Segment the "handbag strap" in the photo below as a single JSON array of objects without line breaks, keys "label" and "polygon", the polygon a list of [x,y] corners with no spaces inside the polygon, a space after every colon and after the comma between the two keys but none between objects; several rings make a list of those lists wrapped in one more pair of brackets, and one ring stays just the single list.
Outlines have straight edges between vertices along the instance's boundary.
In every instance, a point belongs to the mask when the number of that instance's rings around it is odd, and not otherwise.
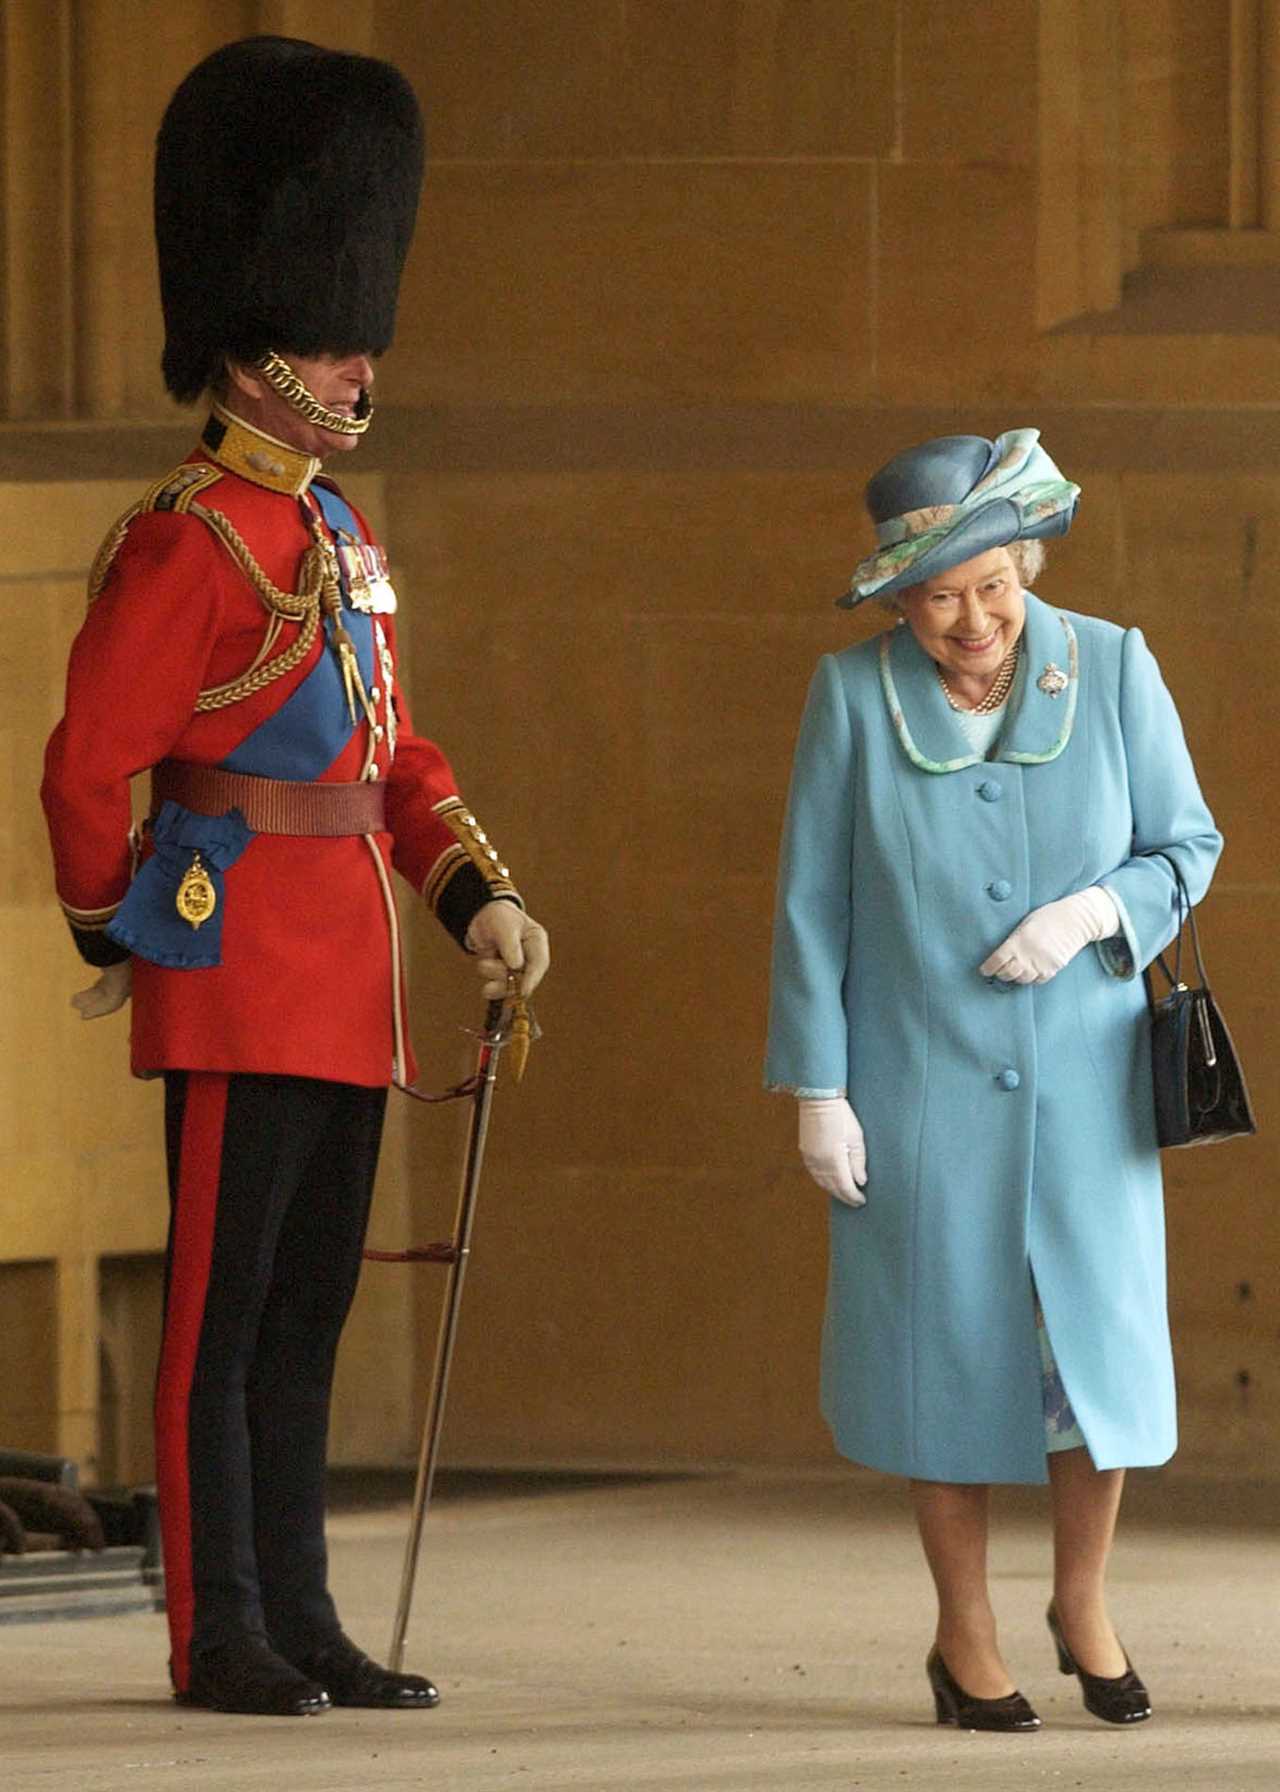
[{"label": "handbag strap", "polygon": [[1181,867],[1171,855],[1158,848],[1142,856],[1160,857],[1169,865],[1175,881],[1177,900],[1177,931],[1174,958],[1174,968],[1171,974],[1163,952],[1157,955],[1157,960],[1171,987],[1181,986],[1182,940],[1184,926],[1189,926],[1197,974],[1200,987],[1207,986],[1207,978],[1203,961],[1194,911]]}]

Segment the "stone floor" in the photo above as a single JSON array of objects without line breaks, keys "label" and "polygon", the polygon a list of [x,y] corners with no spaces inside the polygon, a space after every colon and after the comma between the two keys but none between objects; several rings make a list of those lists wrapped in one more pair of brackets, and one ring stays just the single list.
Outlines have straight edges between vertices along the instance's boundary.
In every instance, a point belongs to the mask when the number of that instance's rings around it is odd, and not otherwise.
[{"label": "stone floor", "polygon": [[[1145,1792],[1234,1792],[1280,1785],[1280,1568],[1262,1489],[1197,1489],[1151,1476],[1135,1487],[1114,1568],[1114,1606],[1121,1630],[1151,1688],[1157,1716],[1131,1733],[1112,1730],[1081,1712],[1072,1681],[1058,1676],[1043,1623],[1048,1557],[1042,1496],[1026,1490],[1000,1495],[993,1568],[1006,1652],[1046,1726],[1030,1738],[973,1735],[935,1727],[922,1668],[931,1620],[927,1583],[901,1496],[875,1477],[841,1473],[807,1478],[738,1474],[689,1478],[452,1483],[429,1518],[408,1661],[438,1679],[445,1702],[432,1713],[332,1712],[316,1719],[254,1719],[180,1710],[166,1696],[164,1620],[154,1614],[0,1626],[0,1786],[7,1792],[264,1791],[282,1786],[325,1792],[660,1788],[676,1792],[820,1792],[865,1788],[1133,1788]],[[405,1508],[364,1501],[337,1513],[331,1525],[333,1582],[349,1629],[373,1652],[386,1651],[406,1524]]]}]

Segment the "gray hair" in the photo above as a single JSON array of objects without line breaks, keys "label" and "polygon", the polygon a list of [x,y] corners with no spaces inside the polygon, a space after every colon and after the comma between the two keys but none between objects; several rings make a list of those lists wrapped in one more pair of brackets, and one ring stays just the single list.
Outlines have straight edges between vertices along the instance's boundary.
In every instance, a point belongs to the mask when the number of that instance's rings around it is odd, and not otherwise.
[{"label": "gray hair", "polygon": [[1007,549],[1024,587],[1030,587],[1039,578],[1046,561],[1046,549],[1043,541],[1035,538],[1024,538],[1007,544]]},{"label": "gray hair", "polygon": [[[1040,576],[1046,562],[1046,549],[1042,540],[1031,538],[1024,538],[1004,544],[1024,588],[1030,588]],[[908,586],[877,600],[891,614],[900,614],[901,602],[917,586]]]}]

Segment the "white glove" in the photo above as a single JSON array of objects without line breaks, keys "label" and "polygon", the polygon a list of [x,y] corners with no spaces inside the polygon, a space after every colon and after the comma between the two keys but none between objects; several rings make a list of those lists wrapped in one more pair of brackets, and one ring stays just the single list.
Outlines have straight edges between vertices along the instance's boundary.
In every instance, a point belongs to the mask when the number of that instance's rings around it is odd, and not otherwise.
[{"label": "white glove", "polygon": [[114,1013],[130,999],[132,978],[132,959],[122,962],[105,968],[96,982],[89,988],[79,991],[71,997],[71,1004],[85,1021]]},{"label": "white glove", "polygon": [[814,1181],[827,1192],[851,1207],[860,1207],[866,1203],[860,1191],[867,1181],[865,1140],[862,1127],[846,1098],[802,1098],[798,1100],[799,1122],[799,1149],[806,1169]]},{"label": "white glove", "polygon": [[468,928],[465,941],[466,949],[476,955],[476,969],[482,980],[482,993],[488,1000],[498,1000],[507,993],[508,972],[524,972],[519,982],[519,994],[530,996],[545,975],[550,963],[549,942],[546,930],[514,903],[506,900],[493,900],[484,905],[473,918]]},{"label": "white glove", "polygon": [[1048,982],[1087,945],[1111,937],[1121,931],[1119,915],[1113,898],[1102,887],[1094,886],[1031,911],[979,967],[980,974],[1022,984]]}]

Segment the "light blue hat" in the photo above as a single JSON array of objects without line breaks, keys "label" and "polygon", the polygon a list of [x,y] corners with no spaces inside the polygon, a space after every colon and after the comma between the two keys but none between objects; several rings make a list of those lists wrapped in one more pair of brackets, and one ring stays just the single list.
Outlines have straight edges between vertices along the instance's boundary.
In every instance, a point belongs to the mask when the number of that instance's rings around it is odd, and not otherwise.
[{"label": "light blue hat", "polygon": [[838,606],[851,608],[865,600],[920,583],[993,548],[1018,540],[1064,535],[1071,526],[1081,489],[1067,480],[1039,444],[1039,430],[1024,427],[1002,433],[994,442],[973,435],[936,438],[898,454],[876,473],[866,487],[866,501],[880,547],[854,569],[849,591],[836,600]]}]

